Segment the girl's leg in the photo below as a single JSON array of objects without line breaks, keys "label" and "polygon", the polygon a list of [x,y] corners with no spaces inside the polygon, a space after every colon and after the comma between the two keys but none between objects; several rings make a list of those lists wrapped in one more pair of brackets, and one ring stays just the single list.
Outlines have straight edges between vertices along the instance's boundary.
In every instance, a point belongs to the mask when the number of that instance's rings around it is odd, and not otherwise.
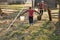
[{"label": "girl's leg", "polygon": [[31,23],[33,26],[33,17],[31,17]]},{"label": "girl's leg", "polygon": [[40,17],[40,21],[41,19],[43,14],[43,10],[40,10],[40,15],[41,13]]},{"label": "girl's leg", "polygon": [[33,17],[29,17],[29,23],[30,25],[33,24]]}]

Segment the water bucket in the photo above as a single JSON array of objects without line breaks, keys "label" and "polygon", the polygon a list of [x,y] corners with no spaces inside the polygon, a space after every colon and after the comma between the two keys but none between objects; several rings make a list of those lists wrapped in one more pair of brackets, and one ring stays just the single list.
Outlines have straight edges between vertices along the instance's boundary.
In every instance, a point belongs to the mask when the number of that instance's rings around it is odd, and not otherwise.
[{"label": "water bucket", "polygon": [[20,21],[25,21],[25,16],[20,16]]}]

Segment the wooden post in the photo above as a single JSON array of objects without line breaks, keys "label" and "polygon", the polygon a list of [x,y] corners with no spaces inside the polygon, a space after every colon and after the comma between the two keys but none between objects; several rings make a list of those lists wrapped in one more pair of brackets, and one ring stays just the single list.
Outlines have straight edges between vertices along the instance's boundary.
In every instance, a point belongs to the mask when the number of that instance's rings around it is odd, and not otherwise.
[{"label": "wooden post", "polygon": [[33,7],[33,0],[31,0],[32,2],[32,9]]}]

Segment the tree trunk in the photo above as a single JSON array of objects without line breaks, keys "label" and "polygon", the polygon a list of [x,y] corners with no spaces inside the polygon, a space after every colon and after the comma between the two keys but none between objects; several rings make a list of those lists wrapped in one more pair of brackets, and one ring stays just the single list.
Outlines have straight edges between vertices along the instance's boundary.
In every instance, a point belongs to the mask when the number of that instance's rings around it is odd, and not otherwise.
[{"label": "tree trunk", "polygon": [[59,26],[60,24],[60,1],[59,3]]}]

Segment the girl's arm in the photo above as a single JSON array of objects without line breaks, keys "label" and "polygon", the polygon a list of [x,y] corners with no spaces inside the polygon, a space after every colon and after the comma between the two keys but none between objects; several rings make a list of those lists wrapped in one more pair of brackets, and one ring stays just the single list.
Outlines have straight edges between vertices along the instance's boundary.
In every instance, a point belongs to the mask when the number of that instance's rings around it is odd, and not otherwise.
[{"label": "girl's arm", "polygon": [[34,12],[38,13],[39,15],[40,13],[38,11],[34,10]]}]

